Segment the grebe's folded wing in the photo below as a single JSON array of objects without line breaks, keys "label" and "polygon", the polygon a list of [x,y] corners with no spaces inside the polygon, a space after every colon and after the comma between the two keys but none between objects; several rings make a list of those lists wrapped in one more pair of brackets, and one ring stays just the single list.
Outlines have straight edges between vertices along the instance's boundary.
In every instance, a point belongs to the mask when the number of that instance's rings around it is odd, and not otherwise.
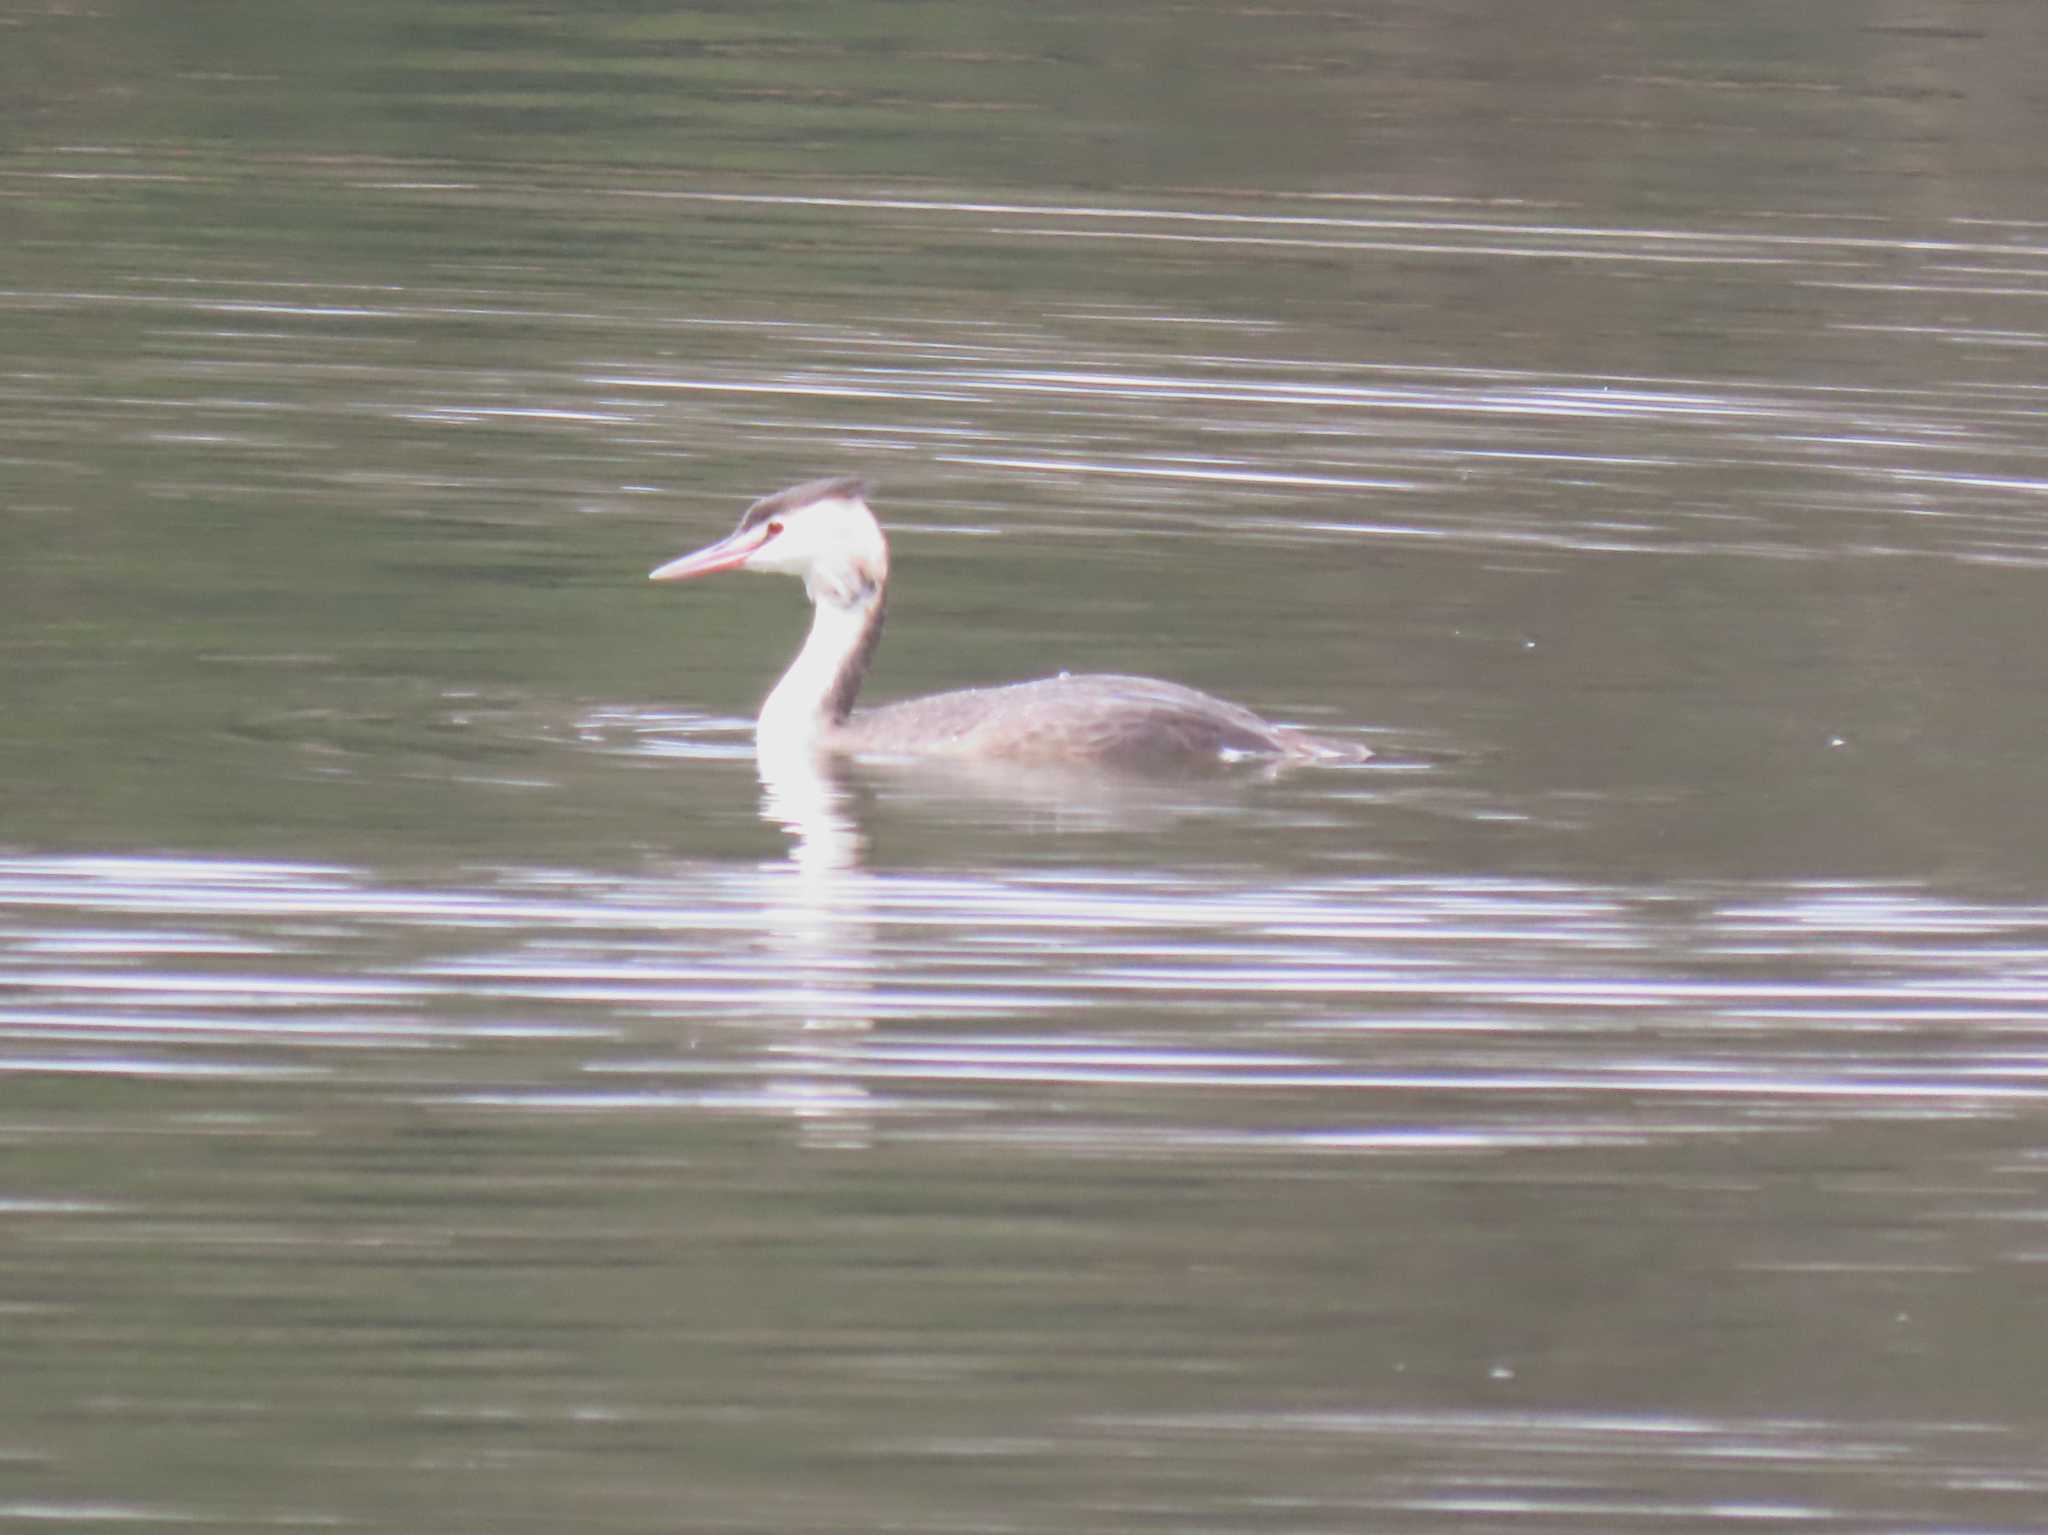
[{"label": "grebe's folded wing", "polygon": [[1017,761],[1088,761],[1136,767],[1254,757],[1324,756],[1310,737],[1265,722],[1251,711],[1180,685],[1149,678],[1104,674],[1055,677],[1001,687],[952,692],[856,712],[833,733],[834,748],[865,755],[967,755]]}]

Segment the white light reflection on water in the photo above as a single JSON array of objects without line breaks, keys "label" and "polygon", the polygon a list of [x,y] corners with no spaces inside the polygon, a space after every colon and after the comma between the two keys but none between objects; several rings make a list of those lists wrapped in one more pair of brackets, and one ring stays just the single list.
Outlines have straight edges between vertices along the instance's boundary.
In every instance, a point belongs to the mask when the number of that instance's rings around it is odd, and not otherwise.
[{"label": "white light reflection on water", "polygon": [[[1975,1422],[1751,1417],[1696,1417],[1568,1411],[1360,1411],[1127,1415],[1091,1419],[1085,1427],[1158,1454],[1194,1452],[1229,1460],[1285,1443],[1306,1474],[1376,1454],[1396,1458],[1400,1468],[1378,1492],[1334,1500],[1322,1513],[1512,1516],[1522,1520],[1643,1519],[1662,1527],[1688,1521],[1736,1521],[1749,1528],[1824,1523],[1855,1527],[1860,1507],[1910,1507],[1930,1486],[1983,1499],[1988,1519],[2028,1518],[2029,1502],[2048,1491],[2048,1476],[2025,1469],[2034,1450],[2027,1436],[1998,1425]],[[1947,1524],[1943,1528],[2024,1528],[2029,1523]]]},{"label": "white light reflection on water", "polygon": [[[932,349],[909,323],[859,339],[859,365],[820,364],[818,355],[854,349],[846,336],[818,334],[785,358],[752,359],[744,369],[595,371],[582,381],[670,432],[688,419],[725,423],[755,395],[866,403],[897,415],[909,404],[986,416],[1056,407],[1062,429],[1044,436],[1021,430],[995,445],[966,431],[925,440],[894,433],[900,449],[965,472],[999,470],[1050,481],[1061,498],[1075,478],[1157,484],[1159,504],[1123,507],[1124,525],[1229,532],[1233,537],[1295,543],[1380,537],[1587,551],[1726,553],[1778,558],[1839,554],[1847,518],[1855,547],[2005,564],[2047,561],[2038,521],[2015,516],[2011,501],[2047,493],[2026,428],[2038,407],[2033,386],[1982,385],[1967,391],[1632,375],[1544,375],[1360,363],[1338,368],[1311,360],[1186,352],[1169,359],[1131,354],[1088,333],[1148,319],[1139,312],[1098,315],[1081,333]],[[1651,477],[1738,464],[1783,482],[1767,496],[1735,507],[1715,500],[1642,509]],[[1511,478],[1529,465],[1566,465],[1583,479],[1574,500],[1530,499]],[[1364,497],[1400,497],[1398,514],[1319,515],[1307,495],[1347,508]],[[825,427],[839,444],[872,428],[837,419]],[[1005,531],[1030,531],[1030,515],[1012,507]],[[1179,445],[1182,434],[1199,433],[1205,450],[1192,456]],[[1175,446],[1160,447],[1160,423],[1175,423]],[[1085,430],[1063,401],[1089,404]],[[1935,487],[1952,493],[1938,509],[1923,499]],[[1610,439],[1623,428],[1638,434],[1619,449]]]},{"label": "white light reflection on water", "polygon": [[386,1094],[482,1095],[500,1105],[787,1107],[792,1090],[847,1116],[920,1120],[922,1134],[1035,1138],[1050,1127],[1082,1149],[1136,1135],[1218,1146],[1370,1149],[1448,1137],[1475,1146],[1794,1128],[1829,1120],[2003,1115],[2048,1102],[2048,912],[1890,886],[1825,885],[1680,893],[1509,880],[1333,878],[1278,885],[1194,872],[999,871],[957,875],[862,870],[810,805],[803,863],[614,874],[498,869],[460,887],[412,888],[346,868],[149,859],[16,857],[0,861],[6,1068],[126,1075],[284,1070],[369,1075]]}]

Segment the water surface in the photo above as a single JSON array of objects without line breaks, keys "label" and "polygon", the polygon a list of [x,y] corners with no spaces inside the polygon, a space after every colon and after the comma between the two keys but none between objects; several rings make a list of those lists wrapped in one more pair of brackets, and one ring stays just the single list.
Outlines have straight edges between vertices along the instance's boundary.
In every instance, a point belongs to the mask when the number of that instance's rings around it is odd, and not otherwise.
[{"label": "water surface", "polygon": [[[1261,1531],[2048,1528],[2040,1351],[2048,889],[2039,795],[2047,259],[2032,7],[1552,10],[1473,4],[1363,12],[885,6],[554,15],[495,4],[20,13],[3,26],[0,292],[0,1070],[10,1367],[0,1390],[0,1520],[257,1528]],[[647,587],[646,569],[725,530],[750,498],[832,471],[875,477],[896,571],[876,699],[1071,668],[1159,673],[1376,748],[1365,767],[1162,783],[864,772],[761,782],[746,725],[803,626],[794,582]]]}]

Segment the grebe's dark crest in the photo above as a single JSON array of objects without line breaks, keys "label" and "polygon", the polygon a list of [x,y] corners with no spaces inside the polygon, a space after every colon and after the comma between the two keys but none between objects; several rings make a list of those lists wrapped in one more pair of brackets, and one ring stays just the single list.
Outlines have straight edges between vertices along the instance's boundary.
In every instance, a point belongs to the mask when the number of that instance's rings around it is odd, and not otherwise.
[{"label": "grebe's dark crest", "polygon": [[681,580],[733,569],[784,573],[802,578],[815,611],[810,633],[796,659],[764,702],[757,725],[757,750],[764,758],[793,750],[879,756],[963,756],[1046,762],[1092,761],[1130,767],[1252,758],[1345,761],[1365,758],[1365,748],[1268,723],[1246,709],[1167,681],[1120,675],[1063,675],[1007,686],[951,692],[856,712],[853,704],[882,631],[889,566],[887,542],[867,503],[868,485],[854,476],[798,484],[751,505],[730,537],[654,569],[653,581]]}]

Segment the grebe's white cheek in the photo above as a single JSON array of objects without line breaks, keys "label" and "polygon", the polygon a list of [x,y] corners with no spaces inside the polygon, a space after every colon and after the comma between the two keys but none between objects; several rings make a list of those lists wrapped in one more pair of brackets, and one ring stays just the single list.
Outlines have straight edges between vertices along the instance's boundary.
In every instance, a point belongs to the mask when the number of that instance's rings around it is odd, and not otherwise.
[{"label": "grebe's white cheek", "polygon": [[746,567],[749,571],[772,574],[803,574],[802,562],[793,563],[786,558],[787,551],[780,547],[780,540],[772,540],[748,560]]}]

